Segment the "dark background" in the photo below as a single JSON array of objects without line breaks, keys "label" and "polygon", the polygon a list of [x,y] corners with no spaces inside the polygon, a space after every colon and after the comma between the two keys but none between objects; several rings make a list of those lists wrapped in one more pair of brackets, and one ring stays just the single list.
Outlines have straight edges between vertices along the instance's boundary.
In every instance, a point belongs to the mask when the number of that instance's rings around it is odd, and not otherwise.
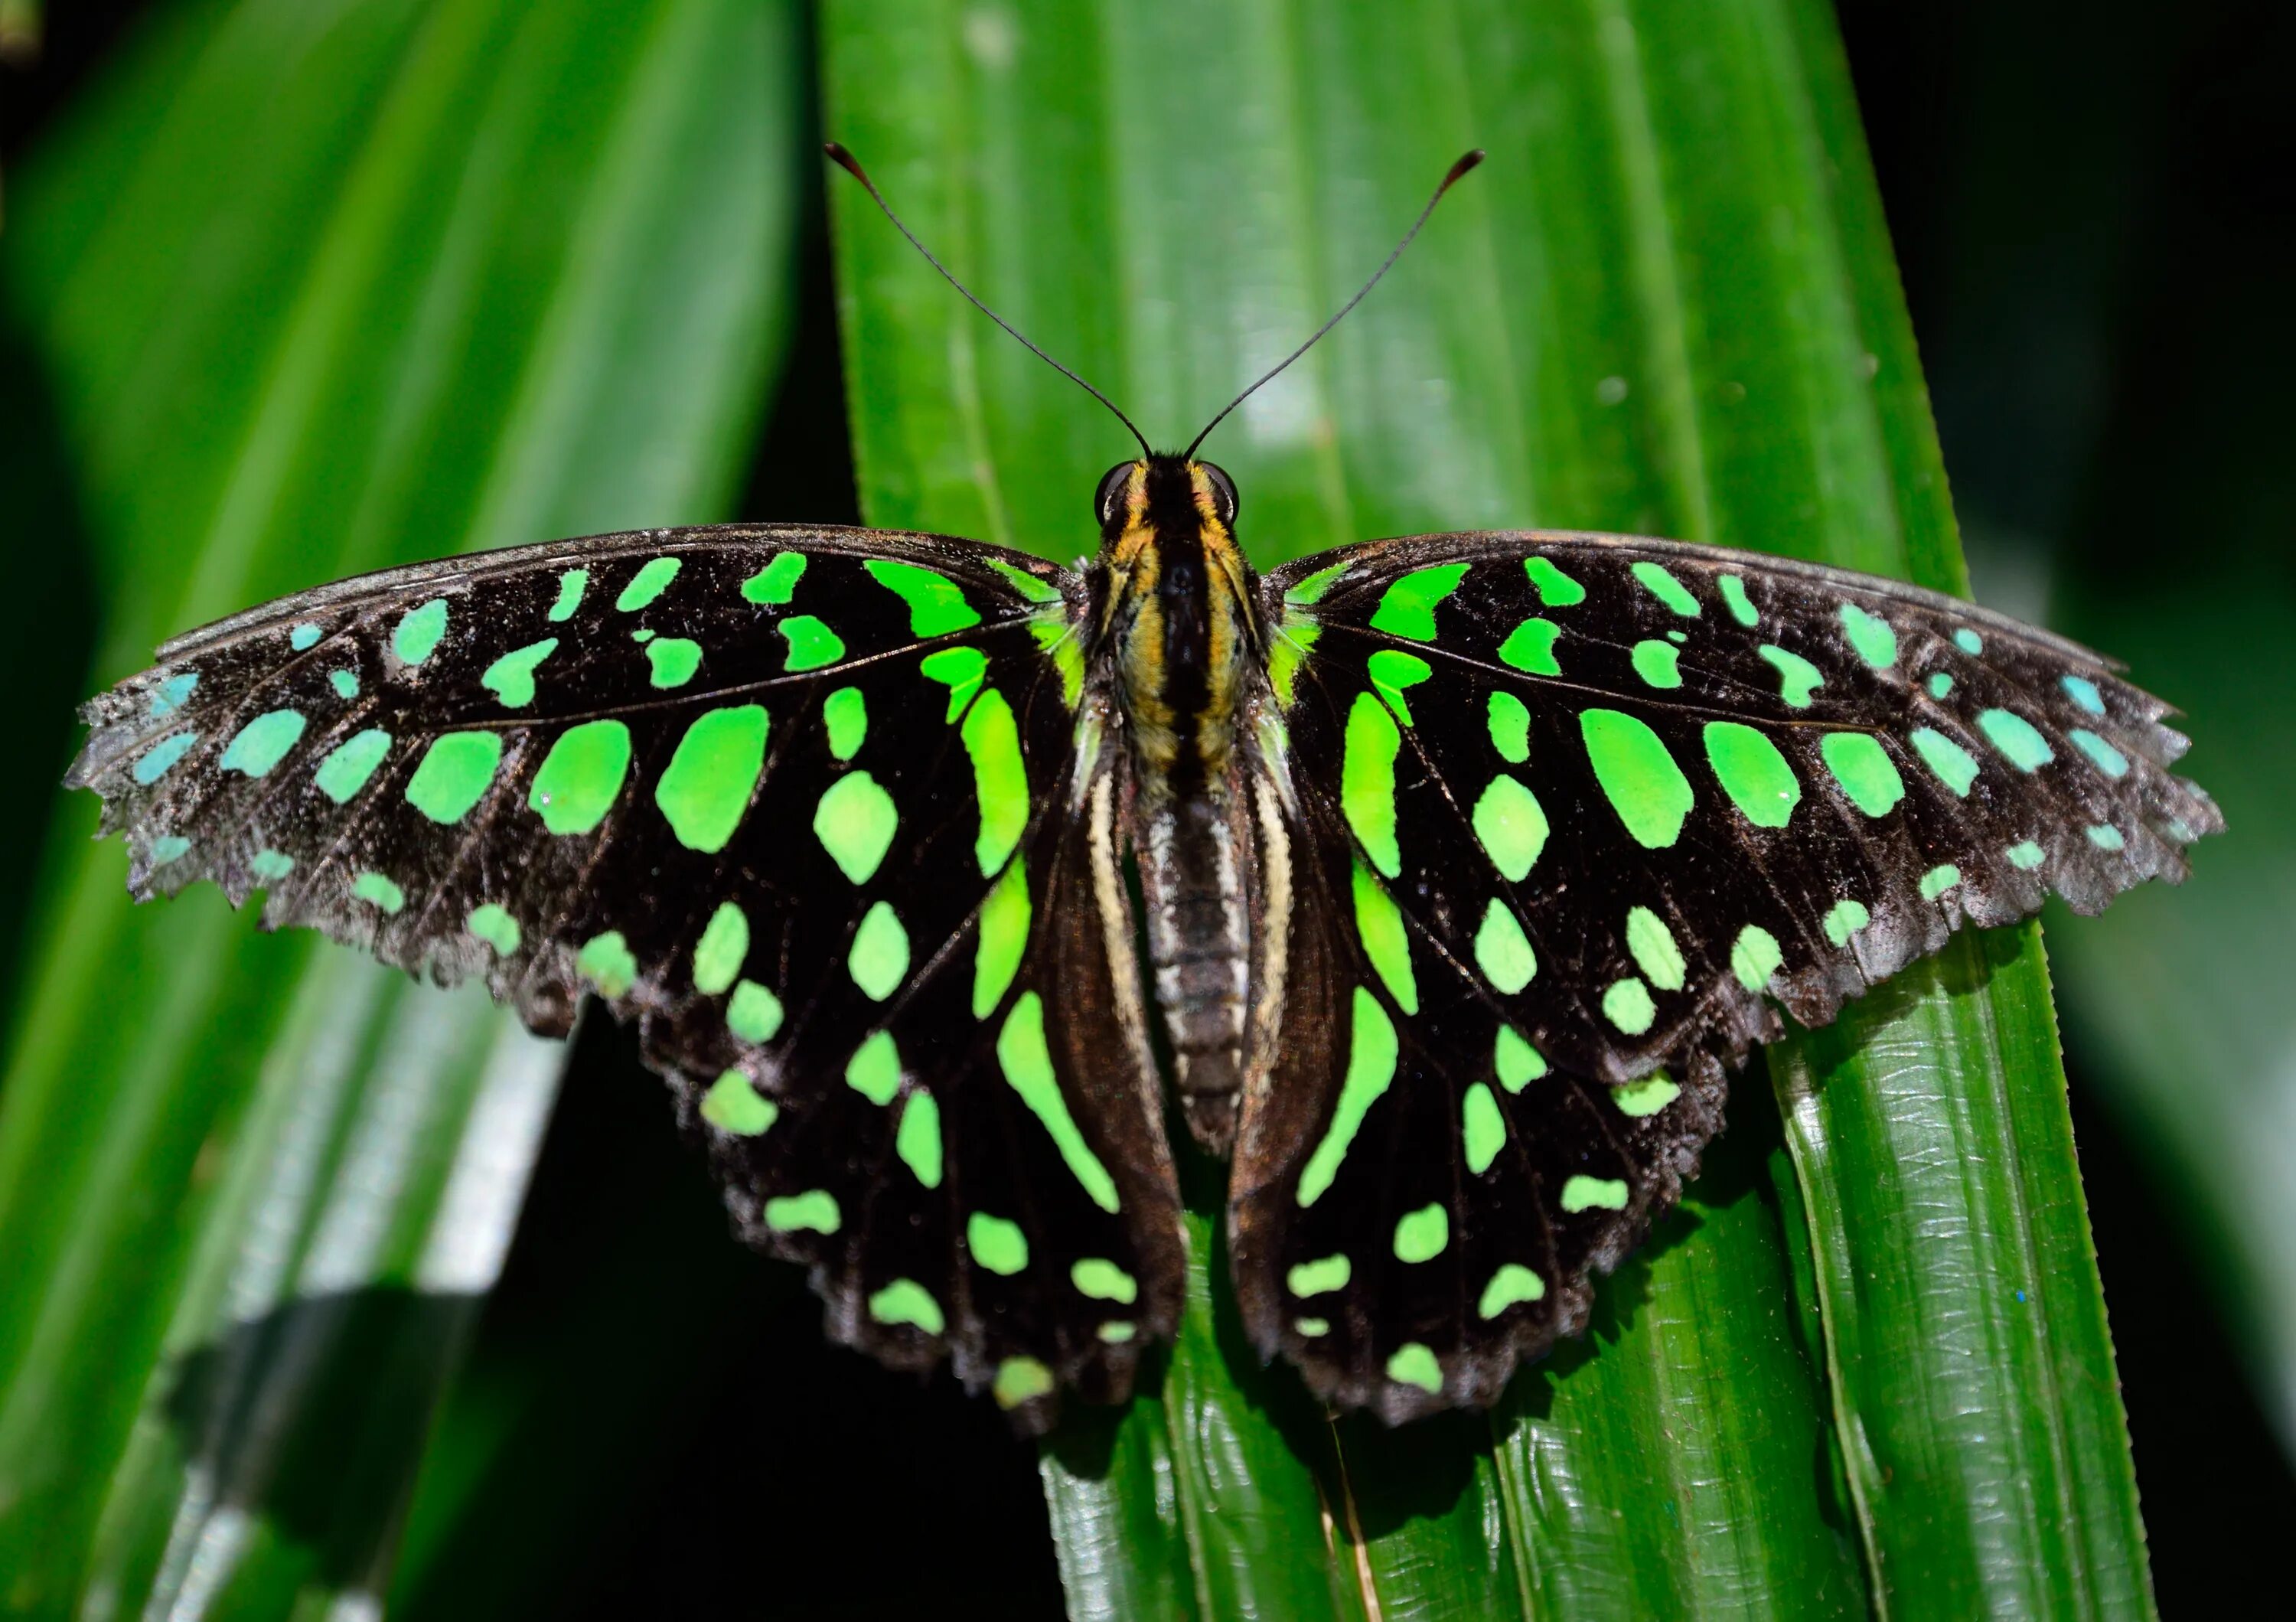
[{"label": "dark background", "polygon": [[[2099,578],[2159,557],[2194,489],[2254,519],[2210,566],[2287,577],[2296,522],[2296,320],[2289,313],[2296,283],[2296,10],[2277,0],[1838,0],[1842,26],[1981,599],[2030,614]],[[472,1376],[570,1336],[599,1350],[584,1364],[663,1385],[646,1434],[583,1439],[566,1476],[597,1503],[500,1506],[487,1537],[552,1536],[570,1507],[596,1535],[563,1556],[564,1587],[545,1610],[579,1616],[700,1616],[763,1600],[783,1615],[849,1611],[860,1582],[872,1610],[1057,1617],[1061,1602],[1033,1462],[989,1405],[908,1384],[825,1344],[794,1278],[732,1247],[714,1197],[623,1034],[595,1023],[582,1038],[508,1266],[475,1350]],[[2296,1520],[2296,1485],[2208,1297],[2190,1228],[2151,1178],[2144,1140],[2100,1102],[2077,1024],[2067,1030],[2074,1115],[2163,1614],[2282,1591],[2280,1554]],[[797,348],[738,517],[857,522],[844,437],[829,267],[816,195]],[[146,8],[143,0],[52,5],[41,58],[0,67],[0,169],[12,162]],[[711,1256],[712,1290],[633,1300],[612,1324],[569,1322],[570,1282],[604,1253],[663,1244]],[[652,1314],[709,1317],[709,1366],[664,1370],[644,1354]],[[790,1552],[849,1550],[873,1527],[869,1569]],[[456,1614],[498,1614],[483,1587],[455,1590]],[[636,1235],[619,1215],[658,1212]]]}]

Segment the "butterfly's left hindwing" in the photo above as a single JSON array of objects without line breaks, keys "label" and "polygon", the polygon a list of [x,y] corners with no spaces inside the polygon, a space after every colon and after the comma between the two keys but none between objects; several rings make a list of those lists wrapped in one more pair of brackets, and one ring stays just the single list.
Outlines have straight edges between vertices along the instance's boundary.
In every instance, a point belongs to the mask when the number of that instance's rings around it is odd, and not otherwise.
[{"label": "butterfly's left hindwing", "polygon": [[[2088,912],[2146,876],[2182,877],[2184,844],[2222,825],[2208,797],[2166,769],[2185,747],[2154,700],[2084,650],[1951,599],[1886,582],[1707,547],[1576,535],[1424,537],[1307,560],[1271,577],[1265,594],[1295,804],[1300,976],[1328,975],[1320,991],[1295,982],[1275,1080],[1245,1111],[1231,1192],[1238,1289],[1256,1341],[1290,1355],[1325,1394],[1400,1418],[1458,1402],[1494,1400],[1513,1363],[1584,1323],[1587,1270],[1611,1266],[1675,1196],[1718,1119],[1721,1066],[1783,1031],[1779,1008],[1810,1027],[1967,922],[2000,924],[2030,913],[2051,889]],[[1292,1017],[1317,1006],[1324,1034],[1295,1041]]]},{"label": "butterfly's left hindwing", "polygon": [[952,1352],[958,1372],[1034,1424],[1048,1421],[1062,1385],[1120,1396],[1140,1346],[1169,1331],[1180,1275],[1170,1165],[1138,1142],[1160,1127],[1136,1044],[1078,1029],[1062,981],[1110,977],[1106,931],[1082,929],[1096,893],[1078,878],[1078,662],[1069,630],[1073,580],[1037,560],[965,543],[875,532],[719,528],[604,537],[370,577],[275,603],[169,644],[160,664],[90,705],[94,732],[71,778],[105,796],[104,830],[126,831],[139,896],[212,878],[236,901],[264,889],[266,925],[308,924],[441,981],[477,974],[537,1029],[562,1034],[586,992],[639,1022],[646,1061],[670,1076],[714,1151],[739,1221],[756,1243],[812,1266],[835,1334],[901,1366],[926,1366]]}]

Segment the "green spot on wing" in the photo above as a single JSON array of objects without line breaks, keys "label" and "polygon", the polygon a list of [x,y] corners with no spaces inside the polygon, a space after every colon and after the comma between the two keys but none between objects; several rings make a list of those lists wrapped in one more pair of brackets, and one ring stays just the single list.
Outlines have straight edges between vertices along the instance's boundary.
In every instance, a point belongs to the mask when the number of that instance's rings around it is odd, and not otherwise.
[{"label": "green spot on wing", "polygon": [[250,872],[258,882],[271,883],[285,878],[293,872],[296,864],[293,857],[280,850],[266,848],[258,851],[250,860]]},{"label": "green spot on wing", "polygon": [[2107,712],[2100,692],[2095,683],[2082,676],[2068,675],[2060,679],[2062,689],[2079,707],[2094,716],[2102,717]]},{"label": "green spot on wing", "polygon": [[434,740],[406,784],[405,796],[408,802],[430,821],[444,825],[459,822],[480,802],[491,784],[502,757],[502,736],[489,730],[444,733]]},{"label": "green spot on wing", "polygon": [[1979,713],[1978,725],[1994,748],[2020,770],[2030,774],[2054,758],[2054,751],[2043,736],[2027,719],[2004,709],[1988,709]]},{"label": "green spot on wing", "polygon": [[1457,588],[1471,566],[1464,562],[1420,569],[1390,582],[1371,619],[1371,628],[1417,641],[1432,642],[1436,636],[1435,610],[1438,604]]},{"label": "green spot on wing", "polygon": [[836,689],[824,700],[823,712],[830,751],[839,761],[849,761],[865,741],[867,729],[867,714],[865,696],[858,687],[848,686]]},{"label": "green spot on wing", "polygon": [[1000,1032],[996,1051],[1006,1081],[1046,1128],[1064,1162],[1095,1203],[1111,1214],[1119,1209],[1119,1200],[1113,1181],[1077,1126],[1061,1093],[1046,1041],[1042,1000],[1032,989],[1018,997]]},{"label": "green spot on wing", "polygon": [[821,797],[812,823],[816,836],[852,884],[864,884],[875,872],[891,842],[899,818],[890,794],[865,771],[857,771],[839,779]]},{"label": "green spot on wing", "polygon": [[522,931],[516,919],[500,904],[486,903],[474,909],[470,914],[465,926],[469,934],[490,946],[498,956],[507,957],[516,953],[522,943]]},{"label": "green spot on wing", "polygon": [[1628,1202],[1628,1186],[1623,1179],[1603,1179],[1584,1175],[1574,1175],[1566,1181],[1560,1200],[1562,1210],[1573,1214],[1591,1208],[1623,1210]]},{"label": "green spot on wing", "polygon": [[995,1012],[1015,977],[1026,950],[1032,911],[1022,856],[1016,856],[983,902],[980,913],[972,1005],[975,1019],[987,1019]]},{"label": "green spot on wing", "polygon": [[1964,627],[1955,631],[1953,640],[1957,647],[1966,654],[1974,657],[1982,653],[1984,644],[1981,637],[1974,631]]},{"label": "green spot on wing", "polygon": [[950,692],[945,719],[953,723],[963,714],[983,683],[988,662],[986,655],[977,648],[959,646],[940,650],[921,659],[919,668],[925,677],[949,686]]},{"label": "green spot on wing", "polygon": [[1513,1028],[1502,1024],[1496,1034],[1494,1047],[1494,1071],[1502,1086],[1512,1094],[1547,1073],[1548,1064],[1534,1046]]},{"label": "green spot on wing", "polygon": [[1565,573],[1546,556],[1534,556],[1525,561],[1526,572],[1542,603],[1554,608],[1574,606],[1585,601],[1587,592],[1583,585]]},{"label": "green spot on wing", "polygon": [[1392,1021],[1369,990],[1360,986],[1354,990],[1349,1064],[1331,1122],[1302,1170],[1294,1195],[1300,1208],[1311,1206],[1330,1187],[1368,1110],[1393,1082],[1399,1049]]},{"label": "green spot on wing", "polygon": [[743,581],[740,588],[742,595],[749,602],[762,606],[783,606],[790,602],[796,586],[806,569],[808,559],[803,553],[785,551],[777,553],[761,569]]},{"label": "green spot on wing", "polygon": [[392,634],[392,651],[407,666],[419,666],[432,653],[445,635],[448,620],[448,604],[443,597],[426,602],[401,617]]},{"label": "green spot on wing", "polygon": [[149,848],[149,856],[154,865],[165,865],[179,859],[192,849],[192,841],[184,836],[169,834],[153,840]]},{"label": "green spot on wing", "polygon": [[1676,841],[1695,799],[1690,784],[1659,735],[1641,719],[1615,710],[1591,708],[1580,713],[1581,733],[1599,784],[1632,838],[1647,848],[1666,848]]},{"label": "green spot on wing", "polygon": [[492,662],[481,675],[480,684],[494,692],[504,708],[521,709],[533,700],[535,694],[534,673],[537,666],[559,647],[559,638],[548,637],[502,655]]},{"label": "green spot on wing", "polygon": [[907,562],[888,560],[869,560],[863,567],[877,582],[900,597],[908,607],[912,635],[925,638],[980,625],[980,615],[967,602],[958,584],[939,572]]},{"label": "green spot on wing", "polygon": [[683,560],[675,556],[662,556],[649,560],[634,574],[616,600],[615,609],[627,612],[637,611],[650,605],[668,588],[681,569]]},{"label": "green spot on wing", "polygon": [[968,1218],[966,1240],[968,1249],[974,1260],[988,1272],[1004,1277],[1014,1276],[1026,1268],[1029,1252],[1025,1234],[1017,1223],[977,1210]]},{"label": "green spot on wing", "polygon": [[737,1039],[753,1045],[769,1041],[781,1027],[784,1015],[783,1004],[772,990],[752,980],[742,979],[735,984],[727,1005],[726,1022],[728,1029]]},{"label": "green spot on wing", "polygon": [[792,673],[832,665],[845,657],[846,648],[840,636],[821,619],[811,615],[796,615],[780,620],[777,627],[789,646],[784,668]]},{"label": "green spot on wing", "polygon": [[748,1077],[736,1068],[724,1070],[705,1095],[698,1110],[704,1122],[733,1136],[755,1137],[766,1133],[779,1117],[778,1105],[758,1094]]},{"label": "green spot on wing", "polygon": [[1442,1389],[1442,1373],[1439,1361],[1431,1348],[1422,1342],[1406,1342],[1386,1361],[1385,1371],[1389,1379],[1397,1383],[1414,1387],[1432,1395],[1439,1395]]},{"label": "green spot on wing", "polygon": [[1790,709],[1809,708],[1813,692],[1824,684],[1822,673],[1806,659],[1774,644],[1765,643],[1758,649],[1759,655],[1779,673],[1781,680],[1781,699]]},{"label": "green spot on wing", "polygon": [[896,1043],[889,1031],[878,1030],[865,1040],[849,1060],[843,1077],[849,1088],[879,1106],[890,1105],[899,1091],[901,1079],[901,1060]]},{"label": "green spot on wing", "polygon": [[201,677],[196,671],[182,671],[166,677],[150,695],[149,710],[154,719],[163,718],[183,706],[198,685]]},{"label": "green spot on wing", "polygon": [[867,1303],[871,1318],[882,1324],[913,1326],[930,1335],[940,1335],[946,1327],[944,1315],[939,1305],[925,1288],[911,1279],[897,1279],[870,1295]]},{"label": "green spot on wing", "polygon": [[1749,598],[1741,576],[1725,573],[1718,577],[1718,586],[1729,611],[1739,625],[1751,628],[1759,623],[1759,612]]},{"label": "green spot on wing", "polygon": [[1676,991],[1685,988],[1687,966],[1674,936],[1666,923],[1649,906],[1636,905],[1629,909],[1625,932],[1628,951],[1650,984],[1662,990]]},{"label": "green spot on wing", "polygon": [[1351,1279],[1351,1267],[1348,1256],[1336,1254],[1294,1266],[1287,1272],[1287,1287],[1293,1295],[1304,1298],[1343,1289]]},{"label": "green spot on wing", "polygon": [[1088,1257],[1077,1262],[1070,1270],[1071,1282],[1079,1292],[1094,1299],[1106,1300],[1120,1305],[1131,1305],[1136,1300],[1138,1292],[1137,1281],[1113,1262],[1104,1258]]},{"label": "green spot on wing", "polygon": [[908,934],[890,902],[880,899],[871,906],[856,932],[849,955],[849,971],[856,985],[873,1001],[882,1002],[897,989],[906,974],[912,960]]},{"label": "green spot on wing", "polygon": [[1359,857],[1353,864],[1353,897],[1357,929],[1365,954],[1397,1003],[1409,1015],[1418,1012],[1418,996],[1411,958],[1408,936],[1400,910],[1370,869]]},{"label": "green spot on wing", "polygon": [[695,989],[707,996],[723,994],[734,984],[747,955],[750,942],[750,930],[745,913],[738,905],[728,900],[716,908],[694,946],[693,957],[693,980]]},{"label": "green spot on wing", "polygon": [[547,615],[548,621],[562,624],[576,612],[584,596],[588,578],[587,569],[576,568],[566,570],[560,576],[558,594]]},{"label": "green spot on wing", "polygon": [[834,1235],[840,1226],[841,1214],[836,1199],[825,1190],[814,1190],[793,1195],[767,1200],[763,1213],[767,1226],[776,1233],[805,1230]]},{"label": "green spot on wing", "polygon": [[1749,992],[1762,993],[1783,962],[1783,952],[1775,936],[1759,925],[1749,924],[1741,930],[1733,946],[1730,962],[1733,973]]},{"label": "green spot on wing", "polygon": [[992,1386],[993,1396],[1000,1406],[1008,1410],[1051,1393],[1055,1389],[1052,1370],[1034,1357],[1017,1356],[1005,1359],[999,1364]]},{"label": "green spot on wing", "polygon": [[710,855],[723,850],[737,829],[762,774],[768,717],[762,706],[752,704],[711,709],[695,719],[685,733],[656,785],[653,798],[680,843],[688,848]]},{"label": "green spot on wing", "polygon": [[1757,826],[1774,829],[1786,827],[1801,795],[1800,785],[1785,757],[1762,731],[1736,722],[1712,721],[1702,729],[1705,751],[1717,781],[1743,816]]},{"label": "green spot on wing", "polygon": [[2126,774],[2129,768],[2128,759],[2116,747],[2091,730],[2073,727],[2066,735],[2108,778],[2118,779]]},{"label": "green spot on wing", "polygon": [[1504,1120],[1494,1094],[1487,1085],[1478,1081],[1468,1087],[1462,1099],[1462,1128],[1464,1154],[1470,1172],[1480,1176],[1493,1163],[1505,1142]]},{"label": "green spot on wing", "polygon": [[1546,1294],[1545,1283],[1534,1271],[1520,1264],[1507,1263],[1496,1269],[1482,1291],[1478,1305],[1478,1315],[1486,1320],[1493,1319],[1514,1305],[1538,1302]]},{"label": "green spot on wing", "polygon": [[590,833],[602,823],[619,794],[631,758],[631,736],[625,722],[607,717],[571,726],[554,741],[529,788],[529,803],[552,834],[563,836]]},{"label": "green spot on wing", "polygon": [[1027,825],[1030,806],[1030,794],[1015,720],[1007,700],[998,690],[991,687],[980,696],[965,716],[960,733],[972,766],[980,823],[975,847],[978,865],[983,877],[997,872],[1013,852]]},{"label": "green spot on wing", "polygon": [[1647,1032],[1654,1022],[1655,1006],[1649,989],[1639,978],[1628,977],[1612,983],[1603,993],[1602,1005],[1604,1015],[1618,1029],[1629,1036],[1639,1036]]},{"label": "green spot on wing", "polygon": [[1531,791],[1508,774],[1496,774],[1471,813],[1471,822],[1479,840],[1496,867],[1511,883],[1522,881],[1544,849],[1550,830],[1543,808]]},{"label": "green spot on wing", "polygon": [[1401,866],[1397,838],[1394,763],[1400,746],[1400,734],[1388,709],[1367,692],[1357,694],[1346,727],[1341,774],[1341,804],[1343,814],[1374,868],[1388,878],[1398,877]]},{"label": "green spot on wing", "polygon": [[354,879],[351,889],[354,897],[372,904],[387,914],[397,914],[405,905],[405,894],[401,887],[384,874],[371,871],[359,872]]},{"label": "green spot on wing", "polygon": [[610,930],[590,939],[580,949],[576,957],[576,971],[591,982],[600,995],[611,1000],[620,997],[633,988],[637,972],[637,963],[621,931]]},{"label": "green spot on wing", "polygon": [[1531,674],[1555,676],[1562,674],[1554,649],[1562,629],[1551,620],[1538,617],[1529,617],[1518,625],[1498,648],[1498,656],[1504,662]]},{"label": "green spot on wing", "polygon": [[1636,643],[1631,651],[1631,662],[1637,676],[1646,685],[1660,689],[1675,689],[1683,685],[1678,666],[1678,650],[1670,642],[1647,639]]},{"label": "green spot on wing", "polygon": [[356,673],[349,669],[344,668],[331,672],[329,679],[338,696],[346,700],[356,699],[360,690],[359,681]]},{"label": "green spot on wing", "polygon": [[1285,594],[1286,602],[1305,605],[1314,604],[1321,600],[1333,582],[1351,567],[1349,561],[1342,561],[1314,572],[1303,578],[1288,589]]},{"label": "green spot on wing", "polygon": [[2085,829],[2086,836],[2093,845],[2101,850],[2117,852],[2125,848],[2126,840],[2118,829],[2109,824],[2096,824]]},{"label": "green spot on wing", "polygon": [[1931,773],[1956,796],[1966,797],[1978,774],[1978,763],[1967,750],[1939,731],[1926,726],[1914,729],[1909,739]]},{"label": "green spot on wing", "polygon": [[1702,611],[1700,603],[1671,572],[1654,561],[1645,560],[1633,563],[1631,571],[1635,578],[1649,592],[1673,612],[1682,617],[1698,617]]},{"label": "green spot on wing", "polygon": [[1949,695],[1955,684],[1954,678],[1949,673],[1939,671],[1932,674],[1928,679],[1928,691],[1934,699],[1942,700]]},{"label": "green spot on wing", "polygon": [[290,631],[290,648],[298,652],[306,651],[316,644],[322,635],[322,628],[315,623],[303,623],[296,626]]},{"label": "green spot on wing", "polygon": [[987,559],[988,565],[1004,578],[1025,599],[1038,604],[1058,603],[1063,601],[1062,592],[1057,585],[1023,569],[998,558]]},{"label": "green spot on wing", "polygon": [[1934,900],[1961,881],[1962,875],[1957,864],[1945,864],[1933,867],[1924,873],[1919,884],[1920,893],[1924,899]]},{"label": "green spot on wing", "polygon": [[1430,678],[1431,668],[1424,659],[1400,649],[1382,649],[1370,655],[1365,668],[1374,690],[1405,725],[1412,725],[1412,717],[1403,690]]},{"label": "green spot on wing", "polygon": [[356,733],[325,756],[314,775],[316,786],[337,804],[344,804],[365,786],[387,754],[392,741],[390,733],[380,729],[369,728]]},{"label": "green spot on wing", "polygon": [[1529,753],[1529,713],[1524,703],[1512,693],[1494,689],[1488,700],[1488,727],[1492,744],[1503,758],[1514,765],[1527,762]]},{"label": "green spot on wing", "polygon": [[218,769],[238,771],[251,778],[261,778],[270,772],[302,736],[307,721],[301,713],[289,708],[267,711],[247,723],[230,741],[218,761]]},{"label": "green spot on wing", "polygon": [[1894,665],[1898,656],[1897,636],[1889,623],[1857,604],[1844,602],[1838,610],[1848,642],[1859,657],[1870,667],[1882,670]]},{"label": "green spot on wing", "polygon": [[1632,1118],[1641,1118],[1657,1114],[1680,1096],[1680,1086],[1662,1073],[1653,1075],[1645,1080],[1613,1088],[1611,1100],[1620,1112]]},{"label": "green spot on wing", "polygon": [[1516,995],[1535,977],[1538,966],[1534,951],[1514,913],[1498,897],[1491,898],[1472,945],[1478,967],[1494,987],[1505,995]]},{"label": "green spot on wing", "polygon": [[651,668],[650,682],[654,688],[665,690],[676,688],[690,680],[697,671],[701,659],[701,649],[698,643],[686,638],[664,637],[650,643],[645,649]]},{"label": "green spot on wing", "polygon": [[943,1176],[943,1142],[938,1102],[931,1093],[920,1088],[913,1092],[903,1105],[895,1145],[897,1154],[922,1188],[939,1189]]},{"label": "green spot on wing", "polygon": [[1852,935],[1866,927],[1871,922],[1869,910],[1856,899],[1843,898],[1832,906],[1822,921],[1822,927],[1828,939],[1837,947],[1845,946]]},{"label": "green spot on wing", "polygon": [[1825,765],[1847,797],[1869,819],[1887,815],[1902,799],[1906,791],[1899,772],[1878,739],[1866,733],[1840,732],[1827,733],[1821,741],[1820,751]]},{"label": "green spot on wing", "polygon": [[2037,842],[2028,840],[2008,847],[2005,853],[2012,865],[2022,871],[2030,871],[2040,866],[2045,859],[2045,851]]},{"label": "green spot on wing", "polygon": [[1398,1259],[1408,1264],[1418,1264],[1435,1258],[1448,1246],[1449,1228],[1447,1213],[1440,1203],[1433,1203],[1405,1214],[1396,1224],[1391,1248]]}]

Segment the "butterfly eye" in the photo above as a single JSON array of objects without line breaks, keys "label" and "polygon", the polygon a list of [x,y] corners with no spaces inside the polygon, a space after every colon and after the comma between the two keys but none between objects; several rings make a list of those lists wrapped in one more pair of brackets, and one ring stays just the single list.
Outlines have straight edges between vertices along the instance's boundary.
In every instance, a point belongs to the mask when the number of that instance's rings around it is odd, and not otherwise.
[{"label": "butterfly eye", "polygon": [[1128,461],[1114,465],[1103,476],[1098,487],[1095,497],[1095,509],[1099,521],[1104,527],[1111,521],[1137,463]]},{"label": "butterfly eye", "polygon": [[1232,528],[1234,524],[1239,504],[1235,488],[1228,474],[1218,466],[1207,462],[1197,464],[1206,475],[1212,487],[1217,515],[1223,525]]}]

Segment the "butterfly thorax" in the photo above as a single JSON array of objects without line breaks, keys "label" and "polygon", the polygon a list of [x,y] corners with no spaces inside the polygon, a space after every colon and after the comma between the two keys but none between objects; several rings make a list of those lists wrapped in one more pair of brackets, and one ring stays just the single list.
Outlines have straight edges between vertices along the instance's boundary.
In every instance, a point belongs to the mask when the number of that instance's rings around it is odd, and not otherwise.
[{"label": "butterfly thorax", "polygon": [[1137,462],[1104,521],[1100,650],[1113,667],[1115,692],[1124,718],[1129,762],[1128,834],[1142,882],[1150,967],[1185,1114],[1196,1138],[1218,1153],[1228,1149],[1245,1061],[1252,973],[1252,905],[1258,881],[1238,727],[1259,676],[1260,639],[1251,575],[1231,531],[1218,489],[1202,466],[1175,456]]}]

